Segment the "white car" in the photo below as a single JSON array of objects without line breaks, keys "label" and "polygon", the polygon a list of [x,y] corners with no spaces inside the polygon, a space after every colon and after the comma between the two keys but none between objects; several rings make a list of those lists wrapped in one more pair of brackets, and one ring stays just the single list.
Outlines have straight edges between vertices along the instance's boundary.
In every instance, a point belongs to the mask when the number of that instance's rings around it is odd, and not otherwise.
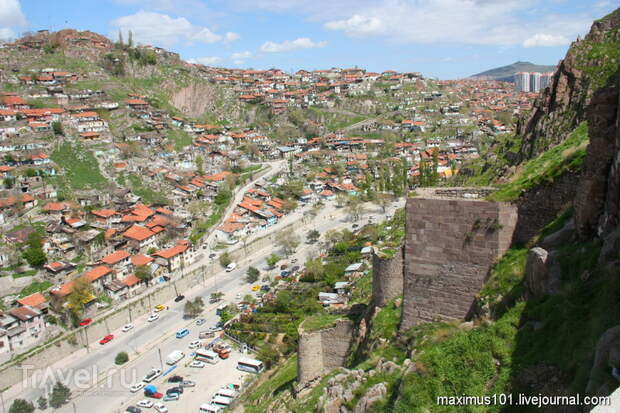
[{"label": "white car", "polygon": [[157,321],[155,320],[159,319],[159,314],[155,313],[153,313],[148,317],[147,321],[150,322]]},{"label": "white car", "polygon": [[140,401],[135,404],[139,407],[145,408],[149,408],[153,407],[154,403],[154,402],[150,400],[145,399]]},{"label": "white car", "polygon": [[145,384],[144,382],[139,382],[134,384],[130,387],[130,391],[133,393],[135,393],[139,391],[143,388],[144,388]]},{"label": "white car", "polygon": [[159,403],[155,403],[154,406],[155,410],[160,413],[166,413],[168,412],[168,408],[162,403],[158,402]]},{"label": "white car", "polygon": [[122,332],[127,332],[133,329],[134,327],[134,325],[130,323],[125,325],[124,325],[122,329]]},{"label": "white car", "polygon": [[196,340],[189,343],[189,349],[195,349],[200,347],[201,345],[201,344],[200,340]]},{"label": "white car", "polygon": [[189,367],[194,368],[201,368],[205,367],[206,364],[205,363],[201,361],[195,361],[197,360],[193,361],[189,364]]}]

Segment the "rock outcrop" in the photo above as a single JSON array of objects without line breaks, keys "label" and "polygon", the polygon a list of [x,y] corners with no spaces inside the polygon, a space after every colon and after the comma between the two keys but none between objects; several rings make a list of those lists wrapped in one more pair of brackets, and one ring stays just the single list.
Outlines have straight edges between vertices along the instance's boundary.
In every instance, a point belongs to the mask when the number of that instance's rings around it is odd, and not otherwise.
[{"label": "rock outcrop", "polygon": [[558,292],[559,288],[561,271],[559,265],[545,249],[536,246],[529,251],[525,271],[525,283],[528,293],[533,296],[538,296],[548,294],[554,294]]}]

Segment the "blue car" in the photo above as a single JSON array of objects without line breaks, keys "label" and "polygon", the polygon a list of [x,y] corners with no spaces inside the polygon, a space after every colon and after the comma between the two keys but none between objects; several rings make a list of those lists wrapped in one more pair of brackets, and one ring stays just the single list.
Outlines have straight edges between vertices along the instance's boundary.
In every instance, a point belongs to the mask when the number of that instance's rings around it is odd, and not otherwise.
[{"label": "blue car", "polygon": [[285,270],[286,271],[282,271],[280,275],[284,278],[284,277],[288,277],[290,274],[290,272]]},{"label": "blue car", "polygon": [[188,335],[189,334],[189,330],[186,328],[181,330],[176,333],[176,338],[179,339],[180,339]]}]

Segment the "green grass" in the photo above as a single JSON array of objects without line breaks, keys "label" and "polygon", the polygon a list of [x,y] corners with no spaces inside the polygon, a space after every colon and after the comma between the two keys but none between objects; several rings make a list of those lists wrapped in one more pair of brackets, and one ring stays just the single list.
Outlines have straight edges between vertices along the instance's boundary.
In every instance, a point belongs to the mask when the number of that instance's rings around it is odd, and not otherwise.
[{"label": "green grass", "polygon": [[334,325],[337,320],[343,318],[340,315],[323,313],[318,313],[306,318],[301,325],[304,332],[311,332],[330,327]]},{"label": "green grass", "polygon": [[169,140],[174,146],[175,151],[180,152],[186,147],[193,143],[193,139],[191,135],[184,131],[176,129],[172,129],[167,132]]},{"label": "green grass", "polygon": [[513,248],[508,250],[492,270],[490,277],[479,294],[482,300],[490,306],[492,312],[502,311],[506,305],[510,305],[514,304],[513,300],[520,296],[523,292],[522,283],[528,252],[528,248]]},{"label": "green grass", "polygon": [[29,277],[33,276],[39,271],[32,269],[34,270],[30,270],[20,273],[15,273],[11,276],[15,279],[18,278]]},{"label": "green grass", "polygon": [[107,185],[107,181],[100,171],[97,161],[92,153],[79,143],[65,142],[55,148],[51,155],[52,160],[64,169],[64,174],[51,178],[54,180],[58,180],[60,185],[66,185],[74,189],[102,189]]},{"label": "green grass", "polygon": [[498,190],[489,196],[489,199],[497,201],[511,201],[520,197],[523,192],[535,187],[553,182],[557,178],[567,172],[574,171],[580,169],[585,159],[586,149],[588,142],[588,128],[586,122],[582,122],[570,135],[564,142],[548,150],[537,157],[530,160],[521,166],[521,170],[512,178],[510,182],[500,186]]},{"label": "green grass", "polygon": [[241,400],[244,406],[244,410],[248,413],[261,413],[265,411],[267,407],[267,402],[276,397],[283,391],[291,389],[294,382],[297,376],[297,355],[293,355],[280,366],[269,378],[258,385],[251,388],[243,394]]},{"label": "green grass", "polygon": [[52,283],[48,281],[44,281],[40,282],[35,281],[28,286],[23,288],[20,292],[19,295],[20,298],[33,294],[37,292],[42,292],[47,290],[53,286],[53,284]]},{"label": "green grass", "polygon": [[160,192],[158,192],[151,188],[142,181],[141,177],[135,174],[130,174],[126,177],[129,182],[131,186],[132,192],[141,197],[144,202],[149,204],[153,203],[164,204],[169,204],[170,201]]}]

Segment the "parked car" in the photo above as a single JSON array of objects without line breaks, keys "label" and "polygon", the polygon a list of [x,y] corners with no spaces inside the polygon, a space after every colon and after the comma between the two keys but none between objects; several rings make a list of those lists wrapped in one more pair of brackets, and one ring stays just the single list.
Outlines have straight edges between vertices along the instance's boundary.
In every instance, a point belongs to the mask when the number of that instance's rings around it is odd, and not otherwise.
[{"label": "parked car", "polygon": [[296,266],[298,265],[294,266],[291,268],[291,272],[295,272],[299,271],[300,267],[301,266]]},{"label": "parked car", "polygon": [[201,345],[201,344],[200,340],[195,340],[189,343],[189,349],[196,349],[200,347]]},{"label": "parked car", "polygon": [[182,387],[195,387],[196,385],[197,384],[193,381],[189,380],[183,380],[181,384]]},{"label": "parked car", "polygon": [[199,339],[203,339],[207,338],[214,337],[214,332],[212,331],[201,331],[199,334]]},{"label": "parked car", "polygon": [[287,270],[283,271],[280,274],[281,277],[288,277],[290,275],[290,271],[285,271]]},{"label": "parked car", "polygon": [[130,388],[130,392],[134,393],[137,392],[143,388],[144,388],[145,384],[144,382],[140,382],[133,384]]},{"label": "parked car", "polygon": [[175,297],[174,301],[176,302],[180,302],[181,301],[185,298],[184,295],[177,295],[179,296]]},{"label": "parked car", "polygon": [[210,255],[209,253],[209,258],[215,258],[216,257],[216,253],[211,253]]},{"label": "parked car", "polygon": [[130,323],[125,325],[124,325],[122,329],[122,332],[127,332],[134,328],[134,325]]},{"label": "parked car", "polygon": [[154,313],[150,315],[147,320],[148,322],[152,322],[158,320],[159,318],[159,314],[155,313]]},{"label": "parked car", "polygon": [[[149,383],[162,374],[162,370],[154,368],[143,378],[143,380],[144,382]],[[145,390],[146,392],[146,390],[149,386],[147,386],[146,385]],[[154,387],[152,386],[150,386],[150,387]]]},{"label": "parked car", "polygon": [[299,260],[297,258],[293,258],[291,261],[291,263],[295,263]]},{"label": "parked car", "polygon": [[270,286],[268,285],[262,285],[261,288],[261,290],[266,292],[270,291]]},{"label": "parked car", "polygon": [[183,382],[183,377],[178,375],[175,375],[168,378],[167,382],[171,383]]},{"label": "parked car", "polygon": [[145,408],[149,408],[153,407],[154,403],[152,400],[143,399],[135,404],[139,407]]},{"label": "parked car", "polygon": [[258,291],[260,288],[260,286],[259,285],[256,285],[252,286],[251,290],[254,292]]},{"label": "parked car", "polygon": [[162,400],[165,401],[174,401],[179,400],[180,397],[178,393],[172,393],[170,394],[166,394],[163,398]]},{"label": "parked car", "polygon": [[166,394],[170,394],[175,393],[182,394],[183,392],[183,388],[179,386],[177,386],[169,389],[167,389]]},{"label": "parked car", "polygon": [[195,360],[189,364],[189,367],[194,368],[201,368],[205,367],[205,363],[201,361],[197,361]]},{"label": "parked car", "polygon": [[160,304],[156,305],[154,308],[155,313],[156,312],[160,312],[167,309],[168,307],[164,305]]},{"label": "parked car", "polygon": [[197,322],[195,322],[197,326],[203,325],[206,321],[206,319],[202,318],[199,319],[195,321]]},{"label": "parked car", "polygon": [[79,324],[79,326],[84,326],[89,325],[92,321],[92,319],[90,318],[86,318],[82,320]]},{"label": "parked car", "polygon": [[148,397],[156,399],[161,399],[163,398],[163,394],[159,392],[149,392],[145,391],[144,394],[145,397]]},{"label": "parked car", "polygon": [[142,410],[140,408],[133,406],[129,406],[125,411],[125,413],[141,413]]},{"label": "parked car", "polygon": [[287,264],[283,264],[280,266],[280,270],[285,270],[288,266]]},{"label": "parked car", "polygon": [[179,339],[180,339],[188,335],[189,335],[189,330],[186,328],[184,328],[176,333],[176,338]]},{"label": "parked car", "polygon": [[167,413],[168,411],[167,407],[162,403],[155,403],[154,406],[155,410],[159,413]]},{"label": "parked car", "polygon": [[110,334],[108,334],[99,341],[100,344],[103,345],[111,341],[114,337],[114,335]]}]

